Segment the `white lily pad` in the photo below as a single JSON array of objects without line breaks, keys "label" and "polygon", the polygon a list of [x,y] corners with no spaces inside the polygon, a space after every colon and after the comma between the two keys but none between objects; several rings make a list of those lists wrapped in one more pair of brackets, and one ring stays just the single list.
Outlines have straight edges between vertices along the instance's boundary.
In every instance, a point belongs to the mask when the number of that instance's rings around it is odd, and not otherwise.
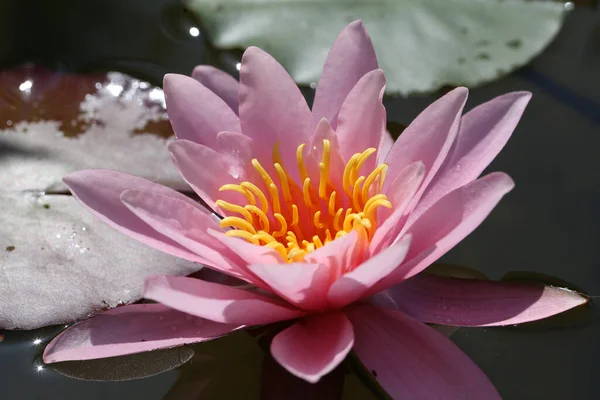
[{"label": "white lily pad", "polygon": [[529,61],[546,47],[559,31],[565,15],[565,6],[559,2],[512,0],[250,0],[187,0],[190,9],[198,14],[214,45],[222,49],[245,48],[251,45],[260,47],[272,54],[288,71],[297,82],[307,85],[318,81],[327,52],[337,35],[347,23],[361,18],[373,40],[380,66],[386,71],[388,81],[387,90],[404,94],[432,91],[446,85],[476,86],[504,75]]},{"label": "white lily pad", "polygon": [[198,265],[161,253],[121,234],[98,220],[80,206],[72,196],[50,195],[41,196],[32,193],[0,196],[0,208],[2,212],[0,227],[0,309],[0,329],[31,329],[48,325],[72,322],[102,309],[130,302],[140,298],[145,277],[153,274],[186,275],[199,269]]}]

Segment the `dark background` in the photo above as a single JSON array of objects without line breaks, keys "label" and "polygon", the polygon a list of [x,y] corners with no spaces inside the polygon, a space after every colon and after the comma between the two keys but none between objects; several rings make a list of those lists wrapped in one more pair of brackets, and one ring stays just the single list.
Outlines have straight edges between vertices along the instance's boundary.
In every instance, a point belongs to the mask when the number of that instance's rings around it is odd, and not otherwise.
[{"label": "dark background", "polygon": [[[600,167],[600,13],[597,8],[577,7],[569,16],[559,36],[546,51],[529,65],[495,82],[472,90],[467,109],[508,91],[525,90],[533,92],[533,99],[512,139],[489,169],[506,171],[518,184],[479,229],[446,256],[445,261],[468,266],[484,272],[489,278],[498,279],[512,271],[532,271],[558,277],[592,296],[591,305],[569,317],[508,328],[460,329],[451,337],[488,375],[506,399],[600,399],[600,314],[596,303],[600,290]],[[202,63],[216,64],[229,71],[235,71],[236,53],[219,54],[206,45],[204,36],[190,37],[189,28],[200,24],[174,0],[131,1],[113,0],[62,1],[2,0],[0,4],[0,68],[31,62],[66,71],[85,72],[119,70],[159,85],[165,72],[189,73],[195,65]],[[177,372],[173,371],[151,378],[120,383],[92,383],[65,378],[48,369],[36,373],[34,362],[40,350],[30,342],[41,333],[8,333],[0,348],[0,398],[5,399],[161,399],[177,379]],[[386,98],[389,121],[407,124],[440,93],[426,97]],[[308,88],[305,92],[311,101],[312,91]]]}]

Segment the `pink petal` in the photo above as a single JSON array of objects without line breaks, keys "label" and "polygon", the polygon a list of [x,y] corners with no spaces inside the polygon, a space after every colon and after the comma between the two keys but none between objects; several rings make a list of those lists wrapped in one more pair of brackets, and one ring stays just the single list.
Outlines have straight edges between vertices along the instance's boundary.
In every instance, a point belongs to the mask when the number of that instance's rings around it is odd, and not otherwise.
[{"label": "pink petal", "polygon": [[240,133],[223,131],[217,135],[217,145],[216,150],[220,153],[225,153],[232,157],[238,165],[250,165],[251,160],[257,156],[254,150],[254,141],[248,137]]},{"label": "pink petal", "polygon": [[335,133],[326,119],[321,119],[318,123],[315,130],[309,150],[309,157],[314,160],[321,162],[323,154],[323,141],[327,139],[330,143],[330,177],[334,186],[341,189],[342,187],[342,179],[345,166],[345,162],[341,156],[340,151],[337,134]]},{"label": "pink petal", "polygon": [[83,321],[65,330],[51,341],[46,348],[43,355],[44,363],[50,363],[73,360],[85,360],[112,357],[172,347],[211,340],[224,335],[239,328],[239,325],[219,323],[196,317],[171,309],[160,304],[136,304],[113,309]]},{"label": "pink petal", "polygon": [[542,319],[565,311],[588,302],[588,298],[568,289],[532,284],[499,282],[442,277],[424,273],[413,277],[391,288],[387,291],[400,309],[414,318],[423,322],[460,326],[494,326],[516,324]]},{"label": "pink petal", "polygon": [[359,299],[366,294],[373,285],[390,274],[396,268],[402,263],[408,251],[411,239],[409,234],[397,243],[364,262],[353,270],[345,274],[332,284],[327,296],[332,306],[337,308],[341,308]]},{"label": "pink petal", "polygon": [[209,89],[223,100],[233,111],[236,115],[238,112],[238,94],[239,86],[238,82],[234,77],[223,71],[208,65],[200,65],[195,67],[192,73],[192,77]]},{"label": "pink petal", "polygon": [[[385,131],[386,115],[385,108],[382,103],[383,93],[385,89],[385,76],[382,70],[377,69],[364,75],[350,92],[343,103],[338,116],[338,125],[336,131],[338,137],[341,155],[347,162],[354,153],[360,153],[369,148],[374,148],[378,149]],[[369,173],[375,166],[377,158],[373,155],[364,165],[362,173]]]},{"label": "pink petal", "polygon": [[422,162],[416,162],[407,166],[398,174],[388,190],[387,196],[393,207],[392,210],[384,209],[380,209],[378,216],[378,227],[371,241],[370,246],[371,254],[376,254],[384,247],[389,245],[398,237],[403,225],[401,221],[406,219],[406,210],[413,197],[420,186],[425,174],[425,168]]},{"label": "pink petal", "polygon": [[216,148],[216,137],[219,132],[224,131],[241,132],[239,121],[238,117],[226,103],[218,96],[199,82],[185,75],[173,74],[166,74],[163,83],[168,115],[176,135],[180,139],[186,139],[212,148]]},{"label": "pink petal", "polygon": [[429,185],[418,205],[409,219],[414,220],[439,199],[447,193],[476,179],[497,155],[507,142],[519,121],[523,112],[531,97],[531,92],[514,92],[496,98],[475,108],[462,117],[459,131],[455,141],[446,159],[434,178]]},{"label": "pink petal", "polygon": [[322,310],[326,308],[327,304],[327,291],[330,285],[330,279],[329,270],[326,265],[318,264],[304,263],[278,264],[252,264],[247,267],[251,271],[270,287],[274,292],[289,302],[302,309],[307,310]]},{"label": "pink petal", "polygon": [[381,138],[381,141],[377,155],[378,159],[377,164],[380,164],[384,162],[387,155],[389,153],[395,142],[394,138],[392,136],[389,131],[385,130]]},{"label": "pink petal", "polygon": [[242,196],[232,191],[219,192],[219,188],[225,184],[236,183],[246,180],[253,180],[247,175],[245,166],[237,163],[235,159],[227,154],[217,152],[210,148],[187,140],[177,140],[168,145],[175,165],[184,179],[205,202],[210,207],[220,214],[225,215],[215,204],[216,200],[221,199],[238,205],[246,199]]},{"label": "pink petal", "polygon": [[386,161],[389,165],[385,189],[390,188],[389,184],[402,169],[416,161],[422,161],[426,168],[426,174],[421,188],[415,197],[416,202],[442,164],[458,132],[461,114],[469,93],[466,88],[460,87],[453,90],[429,106],[404,130],[387,155]]},{"label": "pink petal", "polygon": [[339,312],[325,314],[317,314],[303,319],[275,336],[271,344],[271,353],[277,362],[294,375],[311,383],[316,383],[325,375],[330,372],[343,361],[353,345],[354,339],[352,326],[344,314]]},{"label": "pink petal", "polygon": [[282,160],[295,160],[296,149],[302,143],[307,143],[314,132],[314,124],[311,112],[300,90],[282,66],[272,57],[262,50],[255,47],[249,47],[243,54],[240,71],[239,113],[243,133],[270,150],[276,143],[280,142],[286,144],[280,148]]},{"label": "pink petal", "polygon": [[337,115],[345,99],[357,82],[367,73],[379,67],[371,40],[364,27],[362,21],[354,21],[345,27],[335,41],[325,61],[321,77],[316,90],[315,97],[312,109],[315,122],[325,117],[335,129],[337,125]]},{"label": "pink petal", "polygon": [[330,275],[332,281],[337,279],[356,264],[357,251],[355,250],[358,237],[354,230],[340,238],[336,239],[311,253],[307,254],[304,261],[308,263],[319,264],[323,264],[328,266]]},{"label": "pink petal", "polygon": [[279,321],[294,319],[305,315],[303,311],[288,306],[274,299],[248,291],[191,278],[163,276],[155,276],[146,279],[144,297],[161,303],[167,306],[180,311],[217,322],[250,326],[267,324]]},{"label": "pink petal", "polygon": [[191,204],[174,198],[150,192],[138,190],[127,190],[121,196],[122,201],[132,212],[158,232],[168,237],[197,254],[203,259],[204,263],[222,272],[247,281],[254,281],[243,267],[244,263],[239,257],[220,242],[207,233],[209,229],[220,229],[217,217],[202,212],[200,206]]},{"label": "pink petal", "polygon": [[347,309],[346,313],[354,328],[355,338],[354,350],[366,368],[370,371],[390,397],[397,399],[500,399],[499,395],[489,380],[476,364],[448,339],[431,328],[400,313],[391,309],[385,309],[366,304],[357,304]]},{"label": "pink petal", "polygon": [[514,187],[514,182],[506,174],[496,172],[485,176],[446,195],[424,213],[406,232],[413,235],[412,244],[404,264],[377,285],[373,290],[381,291],[420,272],[448,251],[479,226],[504,195]]},{"label": "pink petal", "polygon": [[201,262],[202,258],[155,230],[132,213],[121,201],[120,196],[122,192],[128,189],[140,189],[174,198],[189,204],[195,204],[193,200],[167,187],[154,183],[143,178],[112,170],[83,170],[66,175],[63,180],[77,200],[96,217],[116,229],[149,246],[169,254],[195,262]]}]

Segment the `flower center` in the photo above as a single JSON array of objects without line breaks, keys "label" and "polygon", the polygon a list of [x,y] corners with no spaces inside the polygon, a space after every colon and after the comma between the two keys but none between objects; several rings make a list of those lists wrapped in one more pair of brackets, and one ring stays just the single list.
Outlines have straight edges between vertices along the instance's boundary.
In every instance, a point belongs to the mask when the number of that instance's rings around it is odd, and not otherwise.
[{"label": "flower center", "polygon": [[[268,195],[251,182],[224,185],[218,191],[235,191],[245,198],[246,204],[234,204],[218,199],[216,205],[231,214],[240,216],[226,216],[219,225],[223,228],[235,228],[225,231],[227,236],[242,238],[251,243],[272,248],[289,262],[302,261],[306,255],[330,242],[355,230],[362,243],[368,245],[377,228],[377,209],[382,206],[391,209],[392,205],[382,191],[388,165],[381,164],[368,174],[360,175],[361,169],[369,157],[375,153],[376,149],[370,148],[361,153],[354,154],[346,164],[340,176],[331,176],[331,142],[323,139],[323,152],[321,161],[311,177],[308,172],[303,153],[306,144],[301,144],[296,150],[296,162],[299,174],[300,183],[296,182],[285,168],[278,150],[278,143],[274,146],[272,154],[273,167],[270,174],[256,158],[251,161],[267,189]],[[271,176],[277,175],[278,183]]]}]

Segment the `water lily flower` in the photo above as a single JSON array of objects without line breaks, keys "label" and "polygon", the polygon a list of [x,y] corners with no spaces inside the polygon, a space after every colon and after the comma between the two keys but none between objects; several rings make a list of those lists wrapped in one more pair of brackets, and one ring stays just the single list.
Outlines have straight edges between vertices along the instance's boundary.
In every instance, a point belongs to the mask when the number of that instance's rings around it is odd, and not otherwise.
[{"label": "water lily flower", "polygon": [[167,108],[177,139],[168,146],[177,169],[206,205],[166,187],[122,172],[103,170],[78,171],[63,178],[73,194],[91,212],[120,231],[162,251],[199,263],[245,282],[244,286],[229,286],[188,277],[154,276],[146,279],[144,296],[158,303],[125,306],[102,313],[65,330],[50,343],[43,354],[46,362],[110,357],[214,339],[236,329],[290,320],[292,324],[275,336],[271,345],[272,355],[288,372],[314,383],[338,365],[352,349],[393,398],[498,398],[497,392],[482,371],[448,339],[424,323],[464,326],[491,326],[513,324],[544,318],[586,302],[580,294],[548,286],[447,278],[420,273],[474,230],[514,185],[505,173],[493,173],[477,178],[506,143],[529,100],[529,92],[511,93],[494,99],[461,116],[468,95],[465,88],[454,89],[424,110],[395,142],[385,130],[386,114],[382,101],[386,81],[362,22],[356,21],[342,30],[326,60],[311,110],[290,76],[270,55],[253,46],[246,50],[241,61],[240,81],[211,67],[197,66],[191,77],[169,74],[164,80]]}]

